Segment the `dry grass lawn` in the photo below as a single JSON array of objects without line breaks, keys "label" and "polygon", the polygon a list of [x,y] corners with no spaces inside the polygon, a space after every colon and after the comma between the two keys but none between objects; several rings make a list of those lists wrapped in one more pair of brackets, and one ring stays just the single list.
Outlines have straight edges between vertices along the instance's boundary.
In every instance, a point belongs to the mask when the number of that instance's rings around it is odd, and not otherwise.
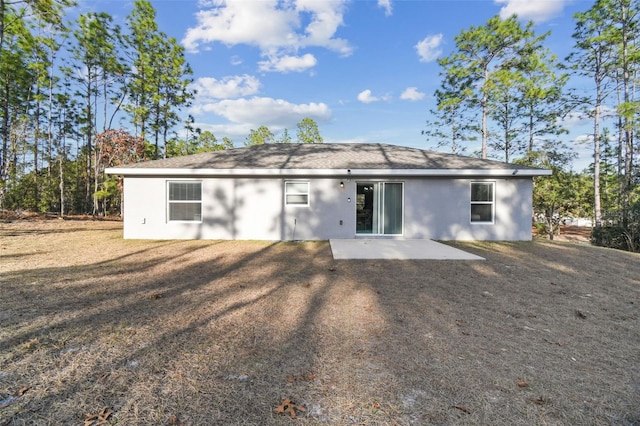
[{"label": "dry grass lawn", "polygon": [[[197,241],[123,241],[121,223],[49,220],[0,223],[0,425],[47,424],[89,425],[340,424],[379,425],[442,424],[532,425],[640,424],[640,256],[571,242],[459,243],[455,246],[485,257],[487,261],[333,261],[328,242],[288,243]],[[287,396],[299,407],[296,420],[274,411]]]}]

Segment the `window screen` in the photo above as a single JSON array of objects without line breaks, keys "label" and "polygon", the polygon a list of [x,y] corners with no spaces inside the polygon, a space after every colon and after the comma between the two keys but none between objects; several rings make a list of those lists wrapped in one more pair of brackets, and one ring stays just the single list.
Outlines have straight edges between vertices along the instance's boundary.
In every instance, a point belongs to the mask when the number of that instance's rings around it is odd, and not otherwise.
[{"label": "window screen", "polygon": [[288,205],[309,206],[309,182],[285,182],[285,204]]},{"label": "window screen", "polygon": [[470,206],[471,214],[471,222],[482,223],[493,223],[494,219],[494,182],[471,182],[471,202]]},{"label": "window screen", "polygon": [[202,217],[202,187],[201,182],[168,182],[168,215],[169,221],[201,221]]}]

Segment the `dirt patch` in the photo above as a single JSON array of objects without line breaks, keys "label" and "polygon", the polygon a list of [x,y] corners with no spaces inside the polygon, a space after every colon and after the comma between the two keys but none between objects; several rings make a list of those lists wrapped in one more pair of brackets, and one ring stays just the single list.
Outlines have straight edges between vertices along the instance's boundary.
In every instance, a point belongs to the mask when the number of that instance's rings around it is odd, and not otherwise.
[{"label": "dirt patch", "polygon": [[0,225],[0,424],[154,424],[163,425],[254,424],[292,424],[291,416],[275,412],[289,397],[300,424],[637,424],[640,420],[640,256],[581,244],[540,240],[522,243],[455,243],[457,247],[486,258],[486,262],[333,260],[327,242],[291,243],[200,241],[122,241],[121,223],[82,221],[21,221]]},{"label": "dirt patch", "polygon": [[[559,229],[559,233],[556,235],[554,235],[554,240],[561,241],[569,241],[579,243],[590,243],[590,240],[592,229],[591,227],[573,226],[561,225]],[[532,228],[532,234],[535,238],[544,239],[549,239],[549,235],[537,235],[535,228]]]},{"label": "dirt patch", "polygon": [[592,229],[591,227],[565,226],[561,226],[559,234],[557,238],[564,241],[589,242],[590,240]]}]

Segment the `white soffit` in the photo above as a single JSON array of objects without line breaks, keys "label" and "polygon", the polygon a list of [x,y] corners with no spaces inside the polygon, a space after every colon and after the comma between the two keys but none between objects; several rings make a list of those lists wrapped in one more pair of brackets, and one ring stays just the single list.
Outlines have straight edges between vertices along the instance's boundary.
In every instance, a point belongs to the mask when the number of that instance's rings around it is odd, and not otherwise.
[{"label": "white soffit", "polygon": [[112,175],[135,176],[182,176],[186,177],[207,176],[257,176],[270,177],[275,176],[279,177],[304,176],[341,177],[345,178],[354,177],[395,176],[412,177],[430,176],[435,177],[440,176],[445,177],[468,176],[505,177],[529,177],[551,175],[553,171],[544,169],[416,169],[209,169],[205,168],[191,169],[141,168],[118,167],[105,169],[105,173]]}]

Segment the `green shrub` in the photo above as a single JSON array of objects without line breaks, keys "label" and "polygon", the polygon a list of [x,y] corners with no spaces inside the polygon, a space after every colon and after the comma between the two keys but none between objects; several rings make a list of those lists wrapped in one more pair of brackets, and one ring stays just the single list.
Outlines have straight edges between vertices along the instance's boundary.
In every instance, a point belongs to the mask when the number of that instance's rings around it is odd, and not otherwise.
[{"label": "green shrub", "polygon": [[604,225],[600,227],[594,227],[591,236],[591,241],[594,245],[612,248],[634,252],[640,251],[640,204],[635,204],[629,211],[627,218],[627,225],[623,227],[620,214],[613,214],[605,217]]}]

